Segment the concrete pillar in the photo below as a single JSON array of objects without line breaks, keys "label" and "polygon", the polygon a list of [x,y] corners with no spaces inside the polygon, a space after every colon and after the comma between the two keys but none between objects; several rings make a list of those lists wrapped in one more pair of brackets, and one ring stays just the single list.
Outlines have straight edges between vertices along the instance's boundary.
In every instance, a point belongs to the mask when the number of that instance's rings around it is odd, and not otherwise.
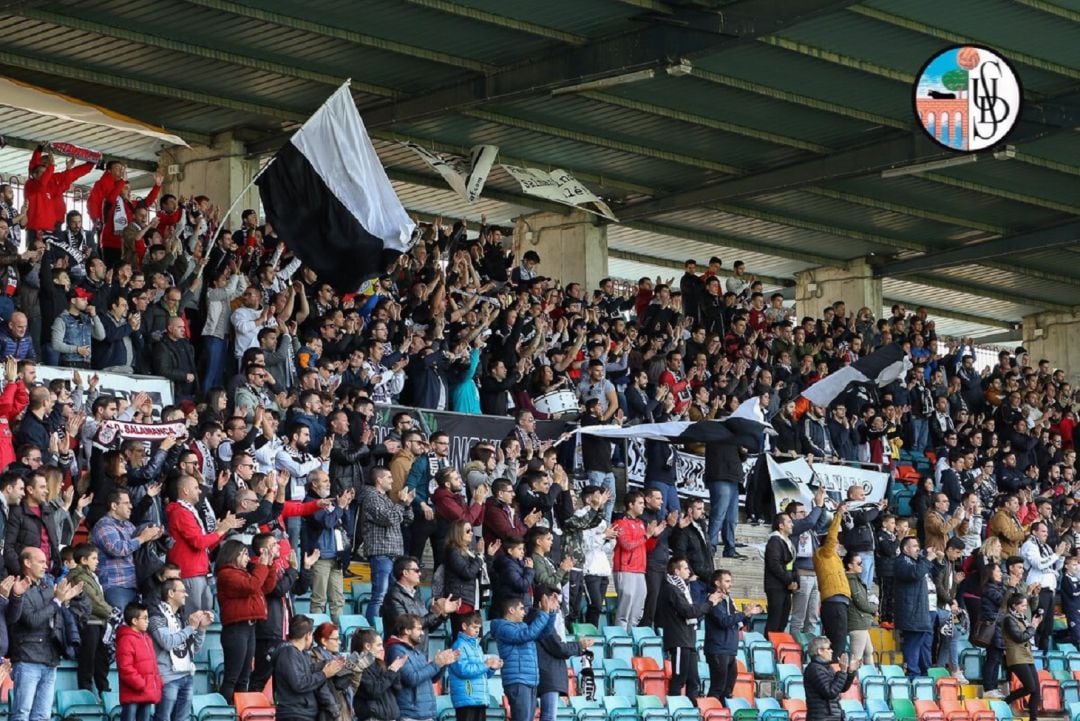
[{"label": "concrete pillar", "polygon": [[849,262],[846,268],[836,267],[819,267],[796,273],[795,301],[798,317],[822,318],[824,309],[837,301],[845,301],[848,315],[852,316],[862,307],[869,307],[876,317],[880,315],[882,307],[882,283],[880,278],[875,278],[871,266],[863,259],[857,259]]},{"label": "concrete pillar", "polygon": [[[257,161],[248,159],[244,143],[234,139],[231,133],[223,133],[214,137],[213,144],[209,146],[196,146],[175,150],[167,164],[179,166],[178,173],[167,175],[164,191],[179,196],[207,195],[223,214],[243,188],[250,182],[259,166]],[[234,229],[239,227],[242,211],[249,208],[260,209],[258,187],[253,187],[246,192],[230,217],[222,220],[226,227]]]},{"label": "concrete pillar", "polygon": [[1067,377],[1075,384],[1080,378],[1080,315],[1061,312],[1046,312],[1023,317],[1022,327],[1023,346],[1028,350],[1033,366],[1041,359],[1048,359],[1052,367],[1064,369]]},{"label": "concrete pillar", "polygon": [[597,288],[600,280],[608,275],[608,265],[606,225],[598,224],[594,215],[583,211],[574,211],[566,215],[550,212],[542,212],[529,215],[519,221],[515,230],[515,241],[520,249],[515,259],[520,265],[521,255],[532,249],[540,256],[540,263],[537,269],[540,275],[560,280],[564,286],[572,282],[581,283],[587,291]]}]

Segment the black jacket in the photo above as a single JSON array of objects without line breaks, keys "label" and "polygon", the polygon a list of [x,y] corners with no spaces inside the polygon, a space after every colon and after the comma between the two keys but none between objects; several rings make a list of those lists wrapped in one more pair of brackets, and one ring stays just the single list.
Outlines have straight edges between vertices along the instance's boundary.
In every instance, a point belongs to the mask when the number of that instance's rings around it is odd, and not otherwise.
[{"label": "black jacket", "polygon": [[835,672],[827,665],[814,657],[804,670],[804,682],[806,697],[807,718],[816,721],[841,721],[842,715],[839,702],[840,695],[851,687],[855,674],[848,672]]},{"label": "black jacket", "polygon": [[704,532],[699,525],[692,523],[685,528],[679,525],[673,529],[672,536],[669,544],[673,555],[686,558],[692,572],[702,582],[708,584],[712,574],[715,570],[713,556]]},{"label": "black jacket", "polygon": [[400,718],[397,695],[401,687],[399,672],[387,670],[377,659],[362,673],[359,687],[355,693],[353,707],[356,719],[360,720],[377,719],[381,721],[395,721]]},{"label": "black jacket", "polygon": [[[774,533],[769,538],[766,545],[764,555],[764,590],[769,591],[787,591],[787,587],[793,582],[798,583],[798,575],[794,567],[794,554],[789,546],[778,534]],[[790,564],[791,569],[787,570]]]},{"label": "black jacket", "polygon": [[677,480],[676,473],[676,456],[672,444],[666,442],[649,439],[645,441],[645,456],[646,460],[645,477],[646,482],[662,482],[674,486]]},{"label": "black jacket", "polygon": [[887,534],[883,529],[877,532],[875,554],[877,571],[880,576],[891,578],[894,574],[894,570],[896,559],[899,554],[900,539],[894,534]]},{"label": "black jacket", "polygon": [[277,718],[282,720],[311,721],[317,718],[319,709],[317,692],[327,682],[323,672],[315,670],[315,664],[311,657],[300,651],[290,643],[284,643],[272,652],[274,689],[275,693]]},{"label": "black jacket", "polygon": [[866,507],[855,510],[849,511],[850,523],[845,519],[840,537],[840,542],[847,551],[862,552],[873,551],[875,538],[872,524],[881,512],[876,506],[868,505]]},{"label": "black jacket", "polygon": [[370,450],[367,445],[357,443],[348,433],[340,436],[334,434],[330,458],[329,474],[332,485],[332,494],[338,495],[347,489],[353,488],[359,497],[360,490],[364,483],[363,468],[370,455]]},{"label": "black jacket", "polygon": [[484,561],[481,555],[468,556],[456,548],[447,547],[444,552],[444,556],[442,565],[444,577],[444,595],[462,599],[474,608],[479,608],[480,600],[477,596],[477,582],[481,577]]},{"label": "black jacket", "polygon": [[519,379],[519,375],[516,370],[512,370],[502,382],[498,381],[490,374],[483,376],[479,391],[481,408],[485,415],[508,416],[508,392],[512,389]]},{"label": "black jacket", "polygon": [[665,649],[680,648],[696,648],[696,623],[692,624],[686,621],[693,619],[700,619],[712,609],[712,604],[707,601],[695,604],[688,601],[683,593],[665,576],[660,592],[655,618],[656,624],[663,632],[663,644]]},{"label": "black jacket", "polygon": [[[8,613],[11,660],[16,663],[20,662],[42,664],[53,667],[58,666],[61,658],[61,649],[55,636],[54,627],[64,623],[61,609],[53,600],[53,588],[42,581],[30,586],[22,598],[21,607],[16,620],[12,621],[13,614]],[[90,612],[89,601],[83,593],[70,601],[69,606],[77,618],[87,618]]]},{"label": "black jacket", "polygon": [[[191,397],[198,391],[198,369],[192,344],[186,339],[173,340],[165,338],[154,347],[152,359],[155,374],[164,376],[173,382],[178,395],[182,397]],[[192,374],[194,380],[188,382],[186,375]]]},{"label": "black jacket", "polygon": [[47,531],[50,548],[50,565],[49,572],[55,576],[59,575],[61,566],[60,557],[60,529],[53,512],[53,506],[47,503],[40,507],[41,518],[29,511],[24,499],[19,505],[10,509],[5,530],[4,551],[4,565],[9,575],[21,575],[21,566],[19,555],[24,548],[31,547],[40,548],[42,527]]},{"label": "black jacket", "polygon": [[[434,613],[429,613],[420,594],[419,589],[415,589],[411,595],[399,582],[392,580],[382,605],[381,610],[384,632],[386,637],[393,635],[394,621],[401,615],[408,613],[414,614],[422,618],[424,630],[429,632],[443,625],[444,618]],[[417,648],[426,652],[427,636],[426,632],[424,638]]]},{"label": "black jacket", "polygon": [[738,446],[728,443],[711,442],[706,444],[704,477],[706,482],[717,481],[726,481],[742,483],[744,479],[743,464],[744,457]]},{"label": "black jacket", "polygon": [[[580,644],[575,640],[561,641],[556,633],[549,633],[537,640],[537,659],[539,671],[539,684],[537,688],[537,693],[557,692],[563,695],[568,695],[568,669],[566,661],[571,657],[580,656],[582,652]],[[533,609],[526,618],[526,623],[532,623],[539,609]]]},{"label": "black jacket", "polygon": [[773,441],[773,447],[782,453],[789,453],[793,452],[798,455],[805,455],[805,449],[800,427],[793,421],[778,414],[773,417],[772,424],[778,435]]},{"label": "black jacket", "polygon": [[[266,620],[256,621],[255,628],[257,639],[271,641],[283,641],[285,604],[289,602],[290,594],[302,594],[309,585],[312,574],[310,570],[299,571],[290,567],[285,569],[279,578],[273,590],[266,595],[267,616]],[[290,611],[290,617],[294,614]]]}]

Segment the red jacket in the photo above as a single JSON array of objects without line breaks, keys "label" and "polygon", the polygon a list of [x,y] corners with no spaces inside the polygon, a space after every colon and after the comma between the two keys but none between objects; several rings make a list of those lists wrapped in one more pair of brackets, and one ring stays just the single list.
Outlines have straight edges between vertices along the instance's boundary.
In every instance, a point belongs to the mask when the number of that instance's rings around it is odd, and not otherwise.
[{"label": "red jacket", "polygon": [[174,543],[167,553],[167,560],[180,566],[182,579],[209,575],[209,550],[220,544],[223,534],[218,532],[204,533],[192,512],[177,502],[173,502],[166,507],[167,522],[170,536],[174,539]]},{"label": "red jacket", "polygon": [[459,494],[449,490],[444,486],[440,486],[434,493],[432,498],[436,515],[443,520],[450,522],[461,520],[466,520],[471,525],[476,526],[483,524],[484,514],[484,505],[475,502],[469,507]]},{"label": "red jacket", "polygon": [[[55,166],[50,163],[41,177],[36,180],[31,179],[26,182],[25,193],[29,203],[28,207],[27,230],[36,230],[50,231],[65,220],[66,206],[63,196],[75,181],[93,169],[93,163],[85,163],[61,172],[55,172]],[[41,163],[41,149],[35,149],[29,164],[30,170]]]},{"label": "red jacket", "polygon": [[[117,203],[121,203],[129,225],[133,218],[136,205],[127,201],[121,196],[122,189],[127,185],[127,181],[117,181],[106,196],[103,211],[103,227],[101,237],[101,248],[122,249],[122,230],[117,231],[114,226],[114,215]],[[136,202],[140,206],[151,207],[156,200],[161,190],[161,186],[155,184],[146,199]]]},{"label": "red jacket", "polygon": [[612,567],[614,572],[645,573],[647,564],[647,554],[654,549],[658,541],[657,537],[647,537],[646,525],[643,519],[626,516],[614,522],[612,526],[621,529],[616,541]]},{"label": "red jacket", "polygon": [[277,575],[272,567],[259,563],[254,563],[251,572],[234,565],[225,565],[217,571],[217,593],[219,601],[221,622],[223,625],[246,621],[259,621],[267,619],[266,595],[273,591],[277,583]]},{"label": "red jacket", "polygon": [[522,515],[515,510],[513,523],[511,522],[506,505],[499,502],[494,498],[489,498],[486,502],[484,509],[483,522],[483,534],[485,547],[497,540],[505,542],[510,539],[523,539],[528,529],[523,520]]},{"label": "red jacket", "polygon": [[162,700],[163,681],[158,668],[155,648],[151,636],[147,633],[138,631],[127,625],[121,625],[117,631],[116,656],[120,685],[119,694],[121,704],[136,703],[158,703]]},{"label": "red jacket", "polygon": [[107,172],[95,182],[89,194],[87,201],[87,211],[88,215],[95,226],[99,226],[103,224],[104,216],[104,207],[117,181],[111,173]]},{"label": "red jacket", "polygon": [[6,470],[7,466],[16,460],[11,425],[28,405],[28,393],[24,383],[18,381],[7,384],[0,396],[0,472]]}]

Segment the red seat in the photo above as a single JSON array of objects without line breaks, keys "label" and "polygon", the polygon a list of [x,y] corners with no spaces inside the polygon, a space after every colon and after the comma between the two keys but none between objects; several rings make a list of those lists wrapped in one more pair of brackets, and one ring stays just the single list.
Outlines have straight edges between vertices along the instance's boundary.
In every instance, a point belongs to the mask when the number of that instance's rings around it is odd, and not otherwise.
[{"label": "red seat", "polygon": [[922,700],[915,700],[914,704],[918,721],[945,721],[945,715],[934,701]]},{"label": "red seat", "polygon": [[781,703],[783,708],[788,711],[790,721],[807,721],[806,702],[802,699],[790,698],[788,699],[783,699]]},{"label": "red seat", "polygon": [[774,648],[774,653],[777,663],[790,664],[802,667],[802,647],[790,634],[782,632],[769,632],[768,637]]},{"label": "red seat", "polygon": [[971,716],[969,712],[959,699],[943,698],[939,700],[940,709],[945,715],[947,721],[971,721]]},{"label": "red seat", "polygon": [[937,695],[939,700],[949,699],[959,701],[961,696],[961,688],[957,679],[951,676],[945,676],[936,680]]},{"label": "red seat", "polygon": [[631,662],[632,667],[638,676],[642,695],[655,695],[661,698],[665,698],[668,690],[667,678],[654,659],[650,657],[632,657]]},{"label": "red seat", "polygon": [[732,715],[731,711],[723,706],[719,700],[715,698],[707,696],[703,696],[698,698],[696,702],[699,710],[702,716],[702,721],[731,721]]},{"label": "red seat", "polygon": [[969,699],[964,702],[964,706],[971,716],[972,721],[996,721],[996,715],[988,706],[986,701],[982,699]]},{"label": "red seat", "polygon": [[239,721],[274,721],[276,717],[276,708],[262,692],[246,692],[234,694],[234,703]]},{"label": "red seat", "polygon": [[746,700],[752,708],[756,706],[756,687],[753,674],[749,673],[738,673],[731,695],[732,698],[741,698]]},{"label": "red seat", "polygon": [[1038,677],[1042,707],[1042,711],[1052,714],[1061,714],[1064,709],[1062,690],[1058,681],[1054,679],[1050,672],[1046,670],[1039,670]]}]

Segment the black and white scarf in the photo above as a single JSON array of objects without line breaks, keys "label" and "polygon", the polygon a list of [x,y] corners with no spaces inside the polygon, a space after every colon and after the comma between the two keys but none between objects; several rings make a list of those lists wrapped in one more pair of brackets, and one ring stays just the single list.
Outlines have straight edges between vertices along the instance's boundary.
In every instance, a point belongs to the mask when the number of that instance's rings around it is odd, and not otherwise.
[{"label": "black and white scarf", "polygon": [[[693,601],[690,590],[685,581],[679,576],[670,574],[666,574],[667,582],[673,586],[681,593],[688,603],[693,604]],[[699,624],[697,618],[686,619],[686,625],[695,627]]]},{"label": "black and white scarf", "polygon": [[[195,635],[190,635],[181,644],[168,650],[172,672],[190,674],[195,671],[194,652]],[[184,629],[185,625],[178,616],[164,600],[159,607],[171,634],[181,633]]]}]

